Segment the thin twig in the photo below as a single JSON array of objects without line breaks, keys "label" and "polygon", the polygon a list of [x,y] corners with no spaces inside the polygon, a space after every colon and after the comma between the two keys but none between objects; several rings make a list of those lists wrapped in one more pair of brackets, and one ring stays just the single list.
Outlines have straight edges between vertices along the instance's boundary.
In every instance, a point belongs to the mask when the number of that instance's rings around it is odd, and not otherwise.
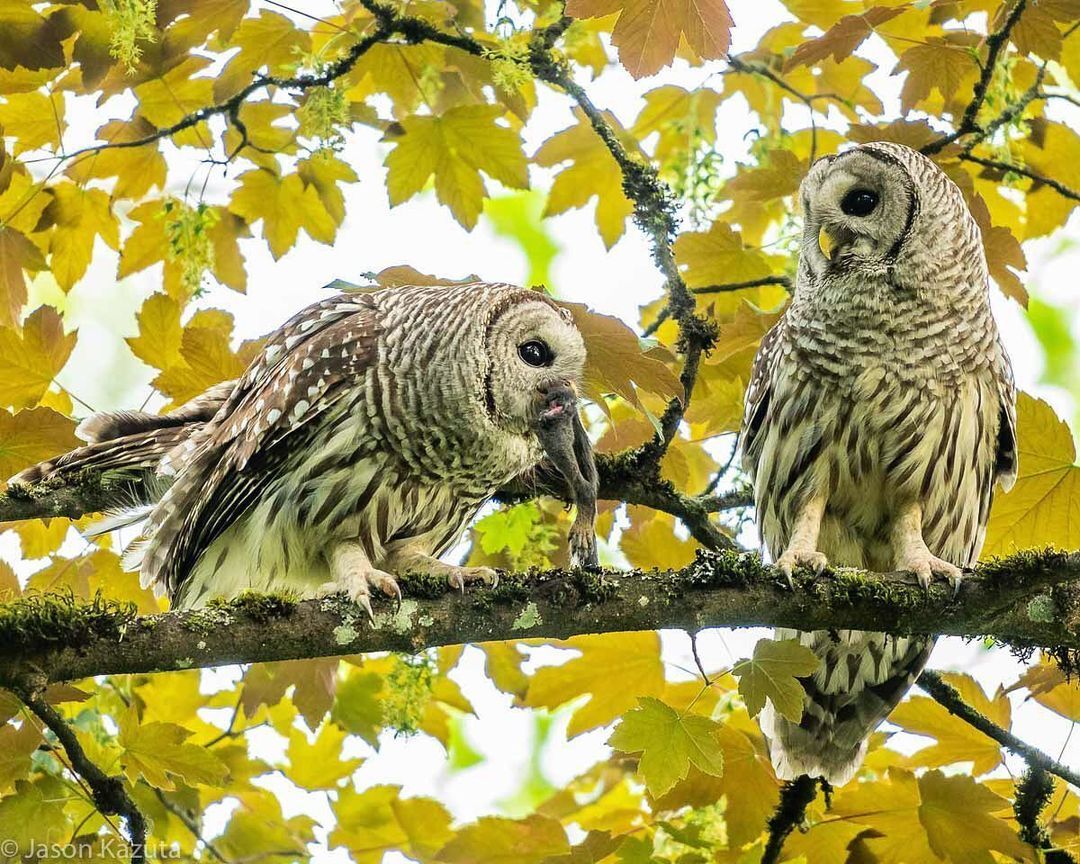
[{"label": "thin twig", "polygon": [[102,814],[109,815],[116,814],[123,818],[127,827],[131,849],[131,860],[137,864],[144,864],[146,856],[146,820],[126,790],[121,776],[107,776],[86,754],[73,731],[58,712],[33,687],[24,687],[18,695],[30,710],[51,730],[63,747],[75,774],[89,787],[95,805]]},{"label": "thin twig", "polygon": [[552,55],[553,33],[560,34],[570,19],[563,18],[554,27],[537,32],[530,45],[530,67],[539,79],[561,88],[575,101],[622,171],[624,192],[633,203],[635,221],[649,239],[654,262],[666,279],[670,315],[679,324],[680,346],[684,359],[680,380],[684,391],[682,399],[672,399],[660,420],[660,434],[656,440],[639,451],[639,462],[655,467],[675,436],[685,414],[695,384],[701,356],[715,342],[716,332],[714,325],[697,315],[694,294],[688,289],[675,260],[673,245],[677,231],[676,198],[648,161],[626,149],[603,112],[594,104],[586,91],[574,81],[566,63]]},{"label": "thin twig", "polygon": [[987,57],[973,91],[973,97],[966,107],[960,122],[954,131],[920,148],[923,155],[933,155],[963,136],[974,133],[984,133],[977,121],[977,116],[985,101],[988,90],[999,55],[1006,45],[1011,31],[1019,20],[1026,6],[1026,0],[1018,0],[1000,29],[986,37]]},{"label": "thin twig", "polygon": [[[87,146],[71,152],[55,156],[58,165],[84,155],[98,153],[105,150],[137,148],[148,145],[181,132],[215,116],[224,115],[235,124],[238,110],[254,92],[273,86],[288,90],[304,90],[327,85],[349,72],[366,52],[398,31],[404,35],[404,29],[380,26],[375,31],[356,42],[346,54],[331,64],[320,74],[303,74],[288,78],[265,75],[260,75],[226,101],[201,108],[183,117],[175,123],[146,136],[126,141],[111,141]],[[406,19],[395,18],[395,23],[404,23]]]},{"label": "thin twig", "polygon": [[171,814],[176,817],[213,857],[224,864],[228,864],[228,861],[214,845],[211,841],[205,838],[198,820],[182,806],[172,801],[159,789],[155,789],[156,796],[164,808]]},{"label": "thin twig", "polygon": [[702,678],[705,687],[711,686],[712,682],[705,670],[705,668],[698,651],[697,640],[699,633],[693,633],[691,636],[691,647],[692,655],[698,670]]},{"label": "thin twig", "polygon": [[1037,99],[1047,100],[1058,99],[1069,103],[1077,107],[1080,107],[1080,99],[1069,94],[1063,93],[1040,92],[1035,95]]},{"label": "thin twig", "polygon": [[972,138],[966,143],[961,152],[963,154],[969,153],[982,142],[991,138],[998,129],[1020,116],[1030,103],[1038,97],[1039,89],[1044,79],[1046,70],[1045,61],[1040,67],[1034,82],[1016,102],[1007,107],[1003,112],[981,129],[978,136]]},{"label": "thin twig", "polygon": [[960,159],[1004,172],[1011,172],[1028,178],[1036,182],[1050,187],[1065,197],[1073,200],[1080,201],[1080,192],[1076,191],[1054,179],[1038,173],[1028,168],[996,160],[987,159],[966,153],[960,155]]},{"label": "thin twig", "polygon": [[1039,768],[1064,780],[1080,791],[1080,775],[1068,767],[999,726],[964,701],[957,690],[942,679],[938,673],[932,670],[924,670],[917,681],[918,686],[950,712],[995,741],[1003,747],[1025,759],[1030,766]]},{"label": "thin twig", "polygon": [[775,285],[782,286],[790,290],[792,285],[790,277],[783,275],[774,275],[746,281],[711,285],[691,289],[696,295],[702,295],[731,292],[749,288]]}]

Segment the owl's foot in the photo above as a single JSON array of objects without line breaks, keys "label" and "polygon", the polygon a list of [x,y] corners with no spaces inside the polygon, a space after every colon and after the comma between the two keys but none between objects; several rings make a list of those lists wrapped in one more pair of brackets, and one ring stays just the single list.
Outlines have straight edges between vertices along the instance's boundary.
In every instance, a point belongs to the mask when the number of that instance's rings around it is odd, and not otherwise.
[{"label": "owl's foot", "polygon": [[923,590],[928,590],[933,577],[936,575],[948,580],[954,591],[954,595],[958,593],[963,576],[961,568],[930,553],[928,548],[923,545],[922,549],[915,549],[911,551],[897,562],[897,570],[913,572]]},{"label": "owl's foot", "polygon": [[322,597],[345,593],[350,600],[363,608],[373,624],[374,616],[371,604],[372,588],[377,589],[387,596],[395,599],[400,603],[402,595],[396,579],[390,574],[372,566],[366,554],[357,543],[344,543],[336,546],[330,557],[332,579],[320,586],[316,591],[317,596]]},{"label": "owl's foot", "polygon": [[498,584],[498,572],[488,567],[464,567],[449,564],[423,552],[405,548],[392,553],[384,564],[389,568],[400,574],[414,573],[445,577],[450,587],[456,590],[463,591],[466,584],[480,582],[493,586]]},{"label": "owl's foot", "polygon": [[809,568],[817,574],[822,573],[828,566],[827,556],[815,549],[799,547],[793,544],[789,546],[776,562],[776,566],[784,576],[789,588],[794,589],[792,574],[797,567],[804,566]]},{"label": "owl's foot", "polygon": [[953,587],[954,593],[958,593],[963,574],[959,567],[932,554],[927,546],[922,534],[922,512],[921,505],[914,503],[906,508],[898,518],[893,529],[893,545],[895,565],[897,569],[914,573],[920,585],[924,590],[928,590],[934,574],[940,576],[948,580]]},{"label": "owl's foot", "polygon": [[827,498],[820,494],[815,494],[808,497],[802,504],[798,511],[787,547],[775,563],[784,576],[789,588],[794,590],[792,574],[797,566],[807,566],[819,575],[828,565],[827,557],[817,550],[819,532]]},{"label": "owl's foot", "polygon": [[481,582],[491,587],[498,585],[498,573],[494,569],[486,567],[463,567],[447,565],[446,573],[448,584],[454,589],[464,591],[465,584]]}]

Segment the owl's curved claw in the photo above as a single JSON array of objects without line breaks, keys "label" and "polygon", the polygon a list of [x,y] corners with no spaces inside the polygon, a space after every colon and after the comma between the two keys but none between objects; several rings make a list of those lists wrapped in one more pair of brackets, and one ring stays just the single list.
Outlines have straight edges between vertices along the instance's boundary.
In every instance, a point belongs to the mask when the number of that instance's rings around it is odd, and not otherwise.
[{"label": "owl's curved claw", "polygon": [[498,585],[498,571],[488,567],[449,567],[447,573],[447,581],[451,587],[463,593],[466,583],[482,582],[491,588]]},{"label": "owl's curved claw", "polygon": [[812,549],[788,548],[776,562],[776,566],[783,576],[789,589],[794,591],[793,572],[797,567],[806,566],[819,575],[828,567],[828,559],[824,554]]},{"label": "owl's curved claw", "polygon": [[898,570],[913,572],[921,586],[928,595],[932,579],[936,576],[944,578],[952,586],[954,597],[958,594],[963,577],[962,571],[959,567],[932,554],[925,548],[915,549],[898,562]]}]

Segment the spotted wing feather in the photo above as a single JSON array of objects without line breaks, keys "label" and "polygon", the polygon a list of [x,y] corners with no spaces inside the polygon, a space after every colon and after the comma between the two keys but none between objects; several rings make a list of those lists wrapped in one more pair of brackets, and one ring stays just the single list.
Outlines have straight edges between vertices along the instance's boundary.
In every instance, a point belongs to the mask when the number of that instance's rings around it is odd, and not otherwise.
[{"label": "spotted wing feather", "polygon": [[299,452],[329,411],[355,389],[355,384],[375,357],[379,330],[373,301],[366,295],[334,297],[301,312],[273,335],[237,385],[211,425],[169,456],[170,470],[183,472],[152,514],[140,568],[144,584],[161,584],[173,595],[208,546],[271,489],[279,476],[279,468],[290,454]]}]

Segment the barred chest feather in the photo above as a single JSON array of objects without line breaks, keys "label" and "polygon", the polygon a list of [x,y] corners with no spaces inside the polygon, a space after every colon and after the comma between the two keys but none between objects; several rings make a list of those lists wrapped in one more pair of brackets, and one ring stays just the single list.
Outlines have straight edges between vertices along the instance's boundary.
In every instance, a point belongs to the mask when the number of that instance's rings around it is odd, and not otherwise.
[{"label": "barred chest feather", "polygon": [[[838,310],[831,297],[811,295],[810,301],[794,303],[778,336],[769,423],[763,437],[755,484],[763,538],[775,555],[787,546],[795,513],[807,488],[826,488],[829,496],[818,547],[833,564],[887,571],[894,568],[889,538],[893,517],[913,500],[922,503],[924,538],[933,553],[961,566],[973,563],[981,546],[991,498],[999,403],[991,362],[997,349],[996,332],[988,309],[977,306],[948,313],[911,302],[886,315],[872,308]],[[872,304],[875,291],[864,287],[859,295]],[[947,319],[958,311],[963,312],[961,325]]]}]

